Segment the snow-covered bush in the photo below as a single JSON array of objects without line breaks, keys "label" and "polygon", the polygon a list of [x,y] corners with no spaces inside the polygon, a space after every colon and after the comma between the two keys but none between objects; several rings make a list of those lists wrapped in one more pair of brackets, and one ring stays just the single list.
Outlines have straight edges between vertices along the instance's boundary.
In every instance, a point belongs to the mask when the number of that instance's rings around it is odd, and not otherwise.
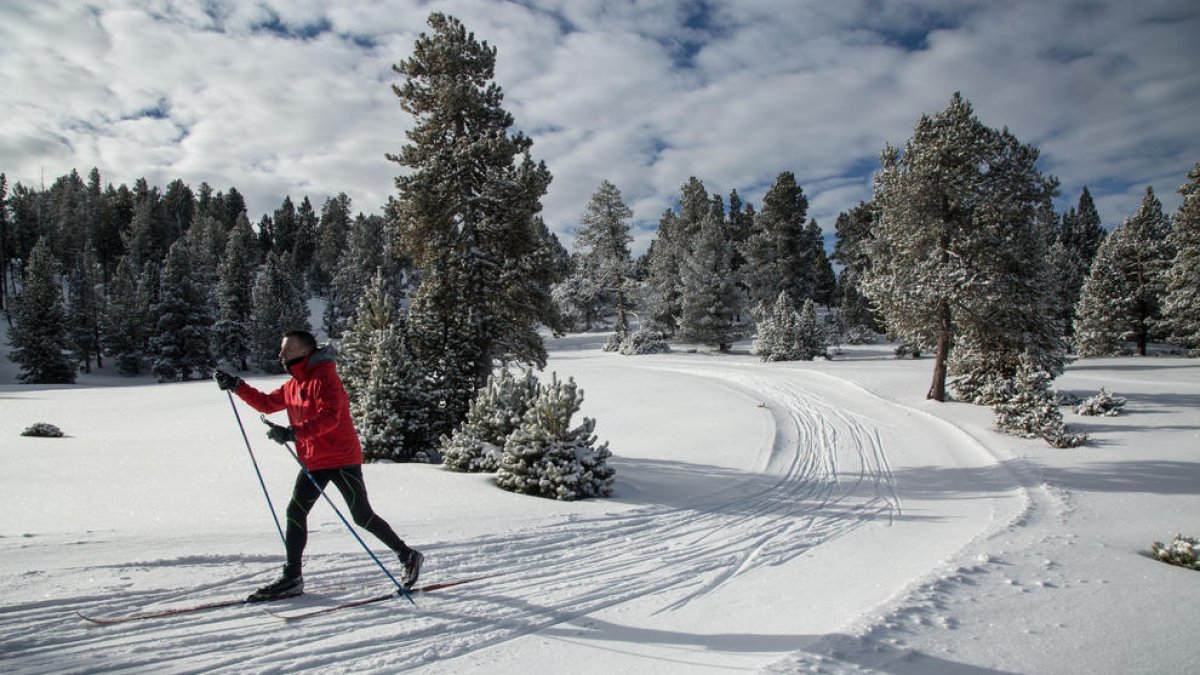
[{"label": "snow-covered bush", "polygon": [[1152,552],[1155,558],[1166,563],[1200,571],[1200,540],[1176,534],[1174,539],[1169,545],[1155,541],[1152,545]]},{"label": "snow-covered bush", "polygon": [[1022,357],[1022,365],[1013,382],[1013,394],[1008,400],[993,405],[996,428],[1002,432],[1027,438],[1042,438],[1055,447],[1064,448],[1081,446],[1088,440],[1085,434],[1071,434],[1063,422],[1062,415],[1056,403],[1053,391],[1049,385],[1051,379],[1048,373],[1033,365],[1031,361]]},{"label": "snow-covered bush", "polygon": [[463,424],[449,437],[441,436],[440,447],[445,467],[450,470],[464,472],[494,472],[498,469],[507,437],[520,426],[525,415],[537,398],[539,387],[538,381],[531,369],[526,369],[519,376],[506,369],[490,376],[486,385],[478,392],[469,409]]},{"label": "snow-covered bush", "polygon": [[64,435],[60,428],[52,424],[41,422],[32,425],[24,430],[20,435],[30,437],[63,437]]},{"label": "snow-covered bush", "polygon": [[1070,392],[1056,391],[1055,394],[1055,400],[1057,405],[1061,407],[1068,406],[1073,408],[1079,405],[1083,401],[1078,396]]},{"label": "snow-covered bush", "polygon": [[669,352],[670,348],[664,336],[661,332],[642,329],[629,333],[623,340],[616,332],[610,337],[604,348],[605,352],[618,352],[623,355],[643,355]]},{"label": "snow-covered bush", "polygon": [[877,339],[877,334],[868,327],[860,325],[855,325],[850,327],[845,331],[844,338],[846,344],[853,345],[873,344]]},{"label": "snow-covered bush", "polygon": [[581,406],[584,396],[571,378],[563,382],[554,377],[550,385],[540,387],[536,401],[526,413],[520,427],[507,437],[497,477],[497,484],[504,490],[564,500],[611,495],[615,471],[605,462],[611,455],[606,443],[595,446],[595,419],[585,418],[580,426],[571,428],[571,419]]},{"label": "snow-covered bush", "polygon": [[1118,416],[1126,403],[1126,399],[1111,394],[1101,387],[1099,393],[1087,399],[1078,405],[1075,410],[1077,414],[1087,416]]}]

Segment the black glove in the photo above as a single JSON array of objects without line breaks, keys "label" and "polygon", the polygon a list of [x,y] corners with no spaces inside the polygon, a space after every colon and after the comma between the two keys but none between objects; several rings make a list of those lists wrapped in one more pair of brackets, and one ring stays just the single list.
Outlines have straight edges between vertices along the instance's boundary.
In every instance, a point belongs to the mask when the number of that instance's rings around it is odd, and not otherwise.
[{"label": "black glove", "polygon": [[222,370],[218,369],[214,372],[213,377],[217,384],[220,390],[227,391],[235,390],[241,382],[241,378]]},{"label": "black glove", "polygon": [[267,421],[269,428],[267,435],[270,439],[280,444],[284,444],[290,442],[295,442],[295,434],[293,429],[289,426],[281,426]]}]

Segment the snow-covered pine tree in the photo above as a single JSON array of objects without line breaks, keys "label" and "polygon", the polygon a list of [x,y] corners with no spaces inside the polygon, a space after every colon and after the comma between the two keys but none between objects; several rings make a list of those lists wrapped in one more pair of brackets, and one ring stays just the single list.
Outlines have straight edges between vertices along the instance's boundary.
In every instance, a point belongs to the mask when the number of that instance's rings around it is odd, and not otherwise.
[{"label": "snow-covered pine tree", "polygon": [[667,336],[674,335],[678,328],[681,309],[680,253],[683,240],[677,226],[678,220],[674,212],[668,208],[660,219],[656,237],[651,243],[646,255],[647,263],[646,295],[644,300],[651,325]]},{"label": "snow-covered pine tree", "polygon": [[352,226],[351,199],[344,192],[327,199],[322,208],[317,230],[317,243],[310,275],[313,292],[327,298],[335,275],[338,270],[339,259],[348,246]]},{"label": "snow-covered pine tree", "polygon": [[862,276],[870,266],[870,260],[865,249],[876,215],[871,203],[861,202],[848,212],[840,213],[835,223],[836,241],[832,259],[843,265],[838,284],[843,322],[849,334],[862,335],[883,332],[878,319],[860,288]]},{"label": "snow-covered pine tree", "polygon": [[631,209],[623,202],[619,188],[605,179],[590,199],[581,217],[581,227],[577,230],[575,246],[582,259],[576,269],[590,277],[591,284],[581,284],[601,290],[615,301],[611,309],[616,311],[616,333],[623,339],[629,332],[630,293],[632,286],[632,261],[629,244],[632,240],[629,221],[633,214]]},{"label": "snow-covered pine tree", "polygon": [[1055,314],[1067,336],[1073,334],[1073,323],[1082,288],[1098,249],[1106,234],[1088,188],[1084,186],[1077,205],[1063,215],[1056,239],[1051,243],[1048,253],[1048,262],[1051,272],[1049,285],[1056,300]]},{"label": "snow-covered pine tree", "polygon": [[[416,40],[412,56],[393,67],[405,82],[393,88],[404,110],[415,117],[415,125],[407,132],[408,144],[389,158],[409,170],[395,179],[399,194],[390,206],[397,237],[424,277],[416,296],[429,309],[436,302],[456,303],[425,315],[423,322],[442,322],[434,329],[449,330],[446,320],[463,323],[467,361],[475,366],[470,381],[462,383],[471,393],[483,386],[495,363],[513,361],[544,365],[546,356],[537,328],[538,322],[553,323],[555,316],[550,295],[551,266],[529,263],[549,259],[537,253],[550,244],[541,236],[537,214],[552,176],[543,163],[535,163],[530,156],[532,140],[520,132],[512,133],[513,117],[502,107],[503,93],[493,80],[497,51],[468,32],[459,20],[436,12],[427,19],[433,34],[422,33]],[[452,281],[460,285],[458,294],[432,285]]]},{"label": "snow-covered pine tree", "polygon": [[879,216],[864,247],[871,263],[862,280],[862,289],[880,310],[890,332],[916,348],[935,347],[935,366],[928,398],[944,402],[952,347],[967,342],[982,353],[1002,352],[1009,357],[999,361],[1015,372],[1016,357],[1027,350],[1050,370],[1061,357],[1053,317],[1046,315],[1045,260],[1036,221],[1037,208],[1056,190],[1056,181],[1042,176],[1036,165],[1037,149],[1020,143],[1008,130],[992,130],[974,117],[971,104],[956,93],[945,111],[920,117],[903,153],[888,145],[881,155],[882,170],[876,176],[873,204]]},{"label": "snow-covered pine tree", "polygon": [[824,234],[815,219],[811,219],[806,227],[805,237],[810,248],[808,273],[809,277],[807,282],[811,290],[811,299],[828,308],[834,304],[837,291],[837,278],[824,247]]},{"label": "snow-covered pine tree", "polygon": [[353,414],[363,448],[364,457],[367,461],[386,460],[401,462],[433,463],[438,459],[433,450],[435,443],[428,420],[434,405],[429,399],[422,365],[412,358],[405,342],[403,324],[388,326],[372,333],[372,347],[367,380],[357,393]]},{"label": "snow-covered pine tree", "polygon": [[616,471],[606,463],[611,454],[606,442],[596,447],[595,420],[585,417],[580,426],[571,428],[571,419],[581,406],[584,396],[572,379],[562,382],[554,375],[550,384],[541,387],[537,398],[525,415],[520,427],[507,437],[496,479],[501,488],[509,491],[564,500],[609,496]]},{"label": "snow-covered pine tree", "polygon": [[360,300],[377,272],[381,271],[396,295],[407,290],[408,270],[403,261],[396,258],[388,244],[387,225],[385,219],[377,215],[366,216],[360,213],[352,222],[345,248],[338,258],[329,291],[323,321],[326,332],[332,338],[340,338],[347,329],[356,312]]},{"label": "snow-covered pine tree", "polygon": [[105,310],[102,317],[102,343],[105,354],[116,361],[119,372],[124,375],[135,375],[139,373],[143,356],[143,346],[146,342],[146,316],[142,309],[136,276],[131,266],[132,262],[129,256],[123,256],[119,261],[109,285]]},{"label": "snow-covered pine tree", "polygon": [[1101,244],[1081,294],[1075,321],[1075,348],[1080,356],[1104,356],[1119,353],[1121,340],[1133,340],[1136,344],[1136,354],[1144,356],[1149,342],[1161,336],[1161,303],[1166,291],[1168,270],[1174,257],[1174,251],[1170,241],[1171,225],[1163,213],[1161,204],[1148,186],[1138,212],[1120,225]]},{"label": "snow-covered pine tree", "polygon": [[797,312],[786,290],[781,292],[769,309],[763,308],[758,311],[760,318],[756,326],[757,336],[751,350],[764,361],[779,361],[812,360],[818,356],[828,357],[826,332],[817,317],[813,300],[806,300],[801,311]]},{"label": "snow-covered pine tree", "polygon": [[211,349],[216,362],[242,370],[249,369],[248,358],[251,352],[251,320],[253,308],[252,288],[256,269],[256,251],[254,235],[245,214],[239,214],[237,222],[228,235],[228,240],[219,265],[216,294],[217,318],[213,328]]},{"label": "snow-covered pine tree", "polygon": [[71,339],[76,363],[87,372],[91,373],[91,361],[94,356],[98,367],[103,367],[101,339],[101,316],[103,301],[103,274],[93,249],[89,246],[78,258],[67,282],[68,310],[68,321],[71,328]]},{"label": "snow-covered pine tree", "polygon": [[1032,359],[1022,355],[1020,366],[1009,388],[1011,393],[1007,399],[993,406],[996,428],[1002,432],[1027,438],[1042,438],[1055,447],[1062,448],[1077,447],[1087,442],[1087,435],[1071,433],[1065,425],[1053,391],[1050,386],[1053,376],[1044,370]]},{"label": "snow-covered pine tree", "polygon": [[440,449],[446,469],[463,472],[494,472],[498,470],[507,437],[520,426],[526,414],[537,398],[539,391],[539,383],[531,368],[526,368],[519,375],[506,368],[493,374],[484,388],[480,389],[472,403],[463,424],[448,437],[443,435],[440,441]]},{"label": "snow-covered pine tree", "polygon": [[212,363],[209,347],[209,328],[211,323],[205,291],[195,281],[186,240],[182,238],[172,245],[164,262],[159,299],[152,309],[152,315],[157,319],[150,342],[153,359],[152,371],[160,381],[188,381],[195,375],[202,379],[208,376]]},{"label": "snow-covered pine tree", "polygon": [[715,214],[711,211],[702,215],[699,230],[693,235],[691,249],[680,258],[680,271],[682,286],[682,303],[678,335],[683,340],[698,342],[718,348],[722,352],[728,351],[741,334],[736,320],[740,312],[740,295],[737,282],[732,269],[733,248]]},{"label": "snow-covered pine tree", "polygon": [[283,373],[283,366],[278,359],[280,340],[284,332],[291,330],[310,330],[307,304],[302,294],[302,286],[290,255],[281,257],[271,252],[268,257],[264,268],[255,283],[252,295],[251,335],[250,358],[252,364],[269,373]]},{"label": "snow-covered pine tree", "polygon": [[799,316],[794,309],[794,305],[786,290],[781,290],[774,303],[769,308],[761,307],[755,312],[759,318],[756,324],[756,336],[752,346],[752,353],[758,355],[765,362],[797,360],[795,337],[799,320]]},{"label": "snow-covered pine tree", "polygon": [[754,221],[741,252],[746,261],[742,277],[748,292],[747,300],[750,306],[769,306],[785,289],[797,308],[812,295],[811,276],[814,249],[806,224],[807,220],[808,200],[792,172],[785,171],[780,173],[764,197],[762,207]]},{"label": "snow-covered pine tree", "polygon": [[75,381],[76,370],[70,357],[70,335],[58,277],[57,264],[44,236],[39,240],[30,253],[24,274],[24,285],[14,301],[9,339],[13,349],[9,358],[20,366],[21,372],[17,377],[18,381],[28,384],[59,383],[71,383]]},{"label": "snow-covered pine tree", "polygon": [[1172,242],[1176,254],[1167,274],[1167,295],[1163,305],[1163,313],[1170,330],[1169,340],[1190,350],[1192,356],[1200,355],[1200,162],[1188,174],[1189,182],[1178,189],[1183,198],[1173,220]]},{"label": "snow-covered pine tree", "polygon": [[611,308],[614,303],[613,295],[598,283],[599,272],[595,266],[595,261],[578,253],[571,256],[573,261],[572,274],[552,287],[552,297],[569,331],[591,331]]},{"label": "snow-covered pine tree", "polygon": [[338,372],[351,402],[352,411],[365,390],[371,371],[378,334],[395,327],[404,328],[404,320],[395,294],[382,270],[377,270],[360,299],[349,328],[343,335],[338,352]]}]

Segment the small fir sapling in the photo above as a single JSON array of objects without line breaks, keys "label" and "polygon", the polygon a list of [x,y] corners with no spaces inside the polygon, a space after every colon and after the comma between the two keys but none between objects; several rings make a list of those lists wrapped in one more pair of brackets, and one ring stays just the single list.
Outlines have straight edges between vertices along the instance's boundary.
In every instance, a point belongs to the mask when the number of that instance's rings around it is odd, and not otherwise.
[{"label": "small fir sapling", "polygon": [[610,496],[615,472],[606,462],[611,455],[606,442],[596,447],[595,420],[586,417],[579,426],[571,428],[571,419],[583,402],[583,394],[572,379],[562,382],[555,376],[550,384],[541,387],[536,401],[525,415],[521,425],[507,438],[497,478],[498,485],[504,490],[563,500]]},{"label": "small fir sapling", "polygon": [[1031,361],[1023,356],[1021,366],[1013,382],[1013,394],[1009,399],[993,406],[996,428],[1001,432],[1028,438],[1042,438],[1055,447],[1063,448],[1076,447],[1085,444],[1088,436],[1082,434],[1071,434],[1063,422],[1062,415],[1056,403],[1053,391],[1049,386],[1050,378],[1049,374],[1033,365]]},{"label": "small fir sapling", "polygon": [[525,369],[519,376],[506,369],[490,376],[485,387],[480,390],[471,404],[464,422],[450,437],[442,436],[439,443],[444,465],[449,470],[464,472],[495,472],[499,467],[507,437],[520,426],[525,415],[538,397],[539,383],[531,369]]},{"label": "small fir sapling", "polygon": [[1166,563],[1195,570],[1200,570],[1200,539],[1176,534],[1173,541],[1168,545],[1157,541],[1153,542],[1151,549],[1155,558]]},{"label": "small fir sapling", "polygon": [[1078,414],[1085,416],[1118,416],[1126,404],[1126,399],[1108,392],[1102,387],[1098,393],[1079,404],[1074,411]]}]

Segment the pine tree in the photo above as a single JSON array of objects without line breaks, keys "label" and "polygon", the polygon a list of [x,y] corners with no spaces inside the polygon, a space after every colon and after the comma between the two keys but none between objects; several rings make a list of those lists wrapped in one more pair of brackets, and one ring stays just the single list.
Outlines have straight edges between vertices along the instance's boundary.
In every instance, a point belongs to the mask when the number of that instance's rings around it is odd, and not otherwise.
[{"label": "pine tree", "polygon": [[280,340],[284,332],[291,330],[310,330],[307,305],[303,296],[298,274],[290,256],[280,257],[273,253],[268,255],[267,262],[254,287],[252,297],[251,339],[250,356],[252,363],[266,372],[283,373],[283,366],[278,360]]},{"label": "pine tree", "polygon": [[1188,174],[1189,181],[1178,190],[1183,198],[1173,220],[1172,245],[1177,253],[1167,274],[1167,295],[1163,305],[1163,313],[1170,330],[1169,340],[1191,350],[1193,356],[1200,355],[1200,162]]},{"label": "pine tree", "polygon": [[584,256],[577,253],[571,257],[574,262],[572,274],[552,288],[552,297],[569,330],[578,331],[591,331],[595,325],[601,322],[608,309],[615,304],[614,296],[600,282],[601,273],[597,268],[597,261],[593,258]]},{"label": "pine tree", "polygon": [[311,272],[316,251],[319,221],[309,197],[305,195],[297,211],[295,237],[293,252],[294,263],[303,280],[307,280]]},{"label": "pine tree", "polygon": [[57,264],[46,240],[41,238],[30,253],[24,274],[24,285],[14,304],[9,339],[13,348],[9,358],[22,368],[17,381],[28,384],[59,383],[74,383],[75,369],[69,356],[70,350],[69,330],[58,279]]},{"label": "pine tree", "polygon": [[428,420],[436,405],[428,395],[424,370],[421,364],[413,359],[407,347],[402,325],[388,327],[373,333],[373,343],[368,377],[354,408],[356,427],[361,438],[365,460],[432,463],[438,459],[433,450],[435,438]]},{"label": "pine tree", "polygon": [[564,500],[607,496],[611,494],[615,471],[606,463],[611,454],[606,443],[595,446],[595,419],[585,418],[580,426],[571,428],[571,419],[581,406],[584,397],[571,378],[564,383],[553,376],[551,384],[541,387],[537,398],[525,415],[520,427],[507,437],[496,483],[504,490]]},{"label": "pine tree", "polygon": [[328,296],[334,277],[338,270],[339,259],[348,246],[352,224],[351,209],[351,199],[344,193],[340,193],[335,197],[330,197],[323,205],[317,229],[317,241],[310,278],[314,293]]},{"label": "pine tree", "polygon": [[138,291],[138,283],[129,257],[125,256],[119,260],[110,285],[106,300],[106,306],[102,319],[102,343],[105,354],[116,360],[119,372],[124,375],[135,375],[139,373],[143,356],[143,346],[146,341],[146,316],[142,309]]},{"label": "pine tree", "polygon": [[581,227],[576,234],[576,247],[583,259],[577,268],[591,283],[587,285],[614,299],[617,317],[616,332],[623,339],[629,332],[629,320],[632,258],[629,249],[631,240],[629,220],[634,213],[623,201],[619,189],[606,179],[591,197],[581,218]]},{"label": "pine tree", "polygon": [[756,326],[757,335],[751,350],[764,361],[779,361],[812,360],[818,356],[827,357],[827,340],[824,328],[818,320],[812,300],[806,300],[800,313],[794,309],[794,304],[786,291],[781,291],[770,308],[762,308],[757,312],[760,318]]},{"label": "pine tree", "polygon": [[255,261],[256,257],[254,234],[246,217],[243,213],[230,233],[219,265],[216,292],[216,321],[212,333],[212,353],[217,362],[241,370],[247,370],[249,366],[248,359],[251,353],[251,321],[253,309],[252,290],[256,267]]},{"label": "pine tree", "polygon": [[810,220],[806,230],[806,235],[810,248],[809,260],[810,258],[808,284],[811,290],[811,299],[827,307],[833,306],[837,290],[837,278],[824,247],[823,232],[814,220]]},{"label": "pine tree", "polygon": [[194,376],[202,379],[208,376],[212,362],[209,350],[209,329],[211,318],[205,297],[206,292],[196,281],[185,240],[181,239],[172,245],[164,262],[159,299],[153,307],[153,315],[156,319],[155,329],[150,341],[154,360],[152,371],[162,381],[188,381]]},{"label": "pine tree", "polygon": [[536,401],[539,391],[539,383],[531,369],[525,368],[519,376],[508,369],[502,369],[490,377],[486,386],[480,389],[472,403],[463,424],[449,437],[443,436],[439,442],[445,468],[462,472],[494,472],[498,470],[507,437],[520,427],[525,415]]},{"label": "pine tree", "polygon": [[657,235],[646,254],[648,273],[646,284],[647,288],[646,304],[651,325],[667,336],[673,336],[678,329],[680,316],[682,312],[682,294],[680,270],[680,255],[684,239],[677,226],[678,218],[669,208],[660,219]]},{"label": "pine tree", "polygon": [[376,215],[366,216],[360,213],[353,221],[347,245],[338,261],[328,295],[323,321],[326,332],[332,338],[340,338],[347,329],[356,311],[360,300],[377,272],[382,272],[392,293],[398,297],[407,292],[411,273],[404,260],[396,259],[387,243],[387,227],[384,219]]},{"label": "pine tree", "polygon": [[68,297],[68,319],[75,360],[87,372],[91,373],[91,361],[94,356],[98,367],[103,367],[101,341],[101,316],[103,300],[102,270],[93,251],[89,246],[77,260],[67,283]]},{"label": "pine tree", "polygon": [[740,308],[740,295],[732,269],[733,249],[714,213],[708,212],[702,216],[700,228],[694,235],[692,249],[680,259],[680,269],[682,289],[680,324],[678,334],[680,338],[713,346],[724,352],[732,348],[732,343],[741,337],[736,321]]},{"label": "pine tree", "polygon": [[[546,356],[536,325],[553,317],[548,269],[522,267],[546,243],[539,235],[536,217],[552,176],[543,163],[535,163],[528,153],[533,142],[522,133],[510,133],[514,118],[502,108],[502,89],[493,81],[496,50],[473,36],[458,20],[436,12],[427,20],[434,33],[419,35],[411,57],[393,67],[405,82],[393,88],[404,110],[415,117],[415,125],[407,134],[409,143],[389,159],[411,170],[395,180],[399,193],[392,208],[399,239],[423,276],[417,297],[429,310],[436,301],[457,303],[425,314],[424,321],[438,323],[430,328],[443,333],[463,315],[466,343],[474,370],[466,387],[472,392],[484,385],[494,363],[512,360],[543,366]],[[434,285],[452,281],[460,285],[461,294]]]},{"label": "pine tree", "polygon": [[364,290],[348,329],[343,335],[338,355],[339,373],[353,407],[360,398],[360,393],[364,391],[370,376],[377,335],[387,330],[404,327],[404,321],[399,303],[382,270],[377,270],[375,276]]},{"label": "pine tree", "polygon": [[7,178],[4,173],[0,171],[0,311],[8,309],[8,295],[7,290],[10,277],[9,272],[12,259],[12,248],[8,202]]},{"label": "pine tree", "polygon": [[1102,242],[1084,285],[1076,312],[1075,326],[1076,352],[1081,356],[1104,356],[1118,353],[1122,340],[1133,340],[1136,344],[1136,354],[1145,356],[1149,342],[1162,334],[1160,305],[1166,291],[1168,270],[1175,253],[1170,243],[1171,227],[1163,213],[1161,204],[1148,187],[1138,212],[1126,220]]},{"label": "pine tree", "polygon": [[1006,130],[991,130],[974,117],[971,105],[956,92],[948,108],[932,116],[921,116],[902,156],[890,145],[883,150],[873,203],[878,215],[865,248],[871,264],[862,281],[862,289],[879,308],[890,332],[918,348],[935,347],[936,359],[928,398],[944,402],[952,347],[967,343],[978,354],[1006,354],[1004,359],[963,360],[964,369],[975,365],[1002,366],[1012,374],[1019,354],[1030,351],[1049,370],[1062,369],[1057,334],[1048,306],[1042,241],[1035,225],[1037,209],[1056,188],[1056,181],[1042,177],[1036,166],[1038,150],[1021,143]]},{"label": "pine tree", "polygon": [[996,428],[1002,432],[1027,438],[1042,438],[1054,447],[1067,448],[1083,445],[1087,440],[1086,434],[1072,434],[1065,425],[1050,383],[1054,377],[1028,358],[1022,357],[1020,365],[1009,386],[1009,395],[1001,402],[993,406]]},{"label": "pine tree", "polygon": [[861,202],[851,210],[839,214],[835,224],[836,240],[832,259],[844,265],[838,282],[843,322],[849,331],[883,332],[879,320],[860,288],[862,277],[870,267],[870,260],[866,248],[876,215],[871,203]]},{"label": "pine tree", "polygon": [[761,211],[757,215],[742,250],[746,263],[743,277],[748,293],[748,301],[751,306],[766,306],[773,302],[781,291],[786,291],[793,302],[800,303],[812,296],[811,278],[814,250],[811,233],[806,228],[808,201],[801,187],[797,184],[793,173],[785,171],[779,174],[764,198]]},{"label": "pine tree", "polygon": [[1050,286],[1057,300],[1055,315],[1062,324],[1066,335],[1072,335],[1076,306],[1079,302],[1081,291],[1099,247],[1106,235],[1089,190],[1084,186],[1077,207],[1073,207],[1063,215],[1057,238],[1051,243],[1048,253],[1048,263],[1051,271]]}]

